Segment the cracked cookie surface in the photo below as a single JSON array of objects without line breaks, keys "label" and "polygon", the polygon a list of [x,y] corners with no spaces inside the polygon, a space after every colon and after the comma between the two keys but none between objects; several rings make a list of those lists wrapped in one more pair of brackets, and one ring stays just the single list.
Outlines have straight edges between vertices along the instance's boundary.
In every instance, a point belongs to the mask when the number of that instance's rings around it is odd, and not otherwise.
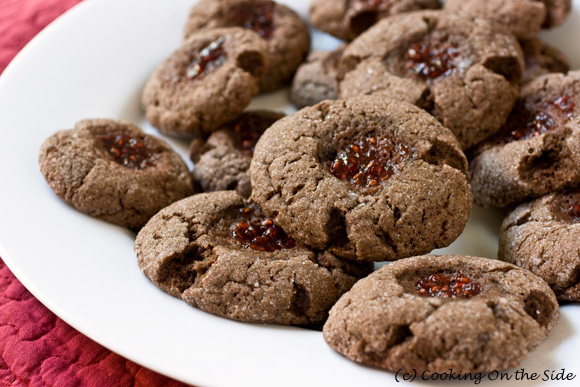
[{"label": "cracked cookie surface", "polygon": [[52,189],[59,197],[80,211],[100,219],[135,230],[139,229],[158,211],[164,207],[193,193],[193,184],[187,166],[178,154],[162,140],[146,134],[133,124],[113,120],[96,119],[79,121],[74,129],[57,132],[46,140],[42,145],[39,158],[41,172]]},{"label": "cracked cookie surface", "polygon": [[190,158],[195,164],[192,174],[195,183],[199,185],[206,192],[225,190],[235,190],[244,197],[249,197],[251,193],[249,166],[252,158],[255,145],[262,133],[276,121],[285,116],[284,114],[266,111],[252,111],[243,113],[236,119],[224,125],[219,129],[211,134],[207,139],[199,138],[193,140],[190,146]]},{"label": "cracked cookie surface", "polygon": [[268,44],[270,59],[269,65],[259,82],[260,92],[270,92],[280,89],[289,83],[292,76],[310,49],[310,35],[307,23],[295,12],[284,5],[267,0],[202,0],[192,7],[185,28],[185,38],[198,31],[221,27],[243,27],[258,33]]},{"label": "cracked cookie surface", "polygon": [[362,97],[347,100],[327,101],[304,109],[275,123],[262,136],[257,144],[251,166],[252,199],[295,239],[320,250],[325,249],[340,257],[361,261],[387,261],[424,253],[449,244],[462,232],[467,220],[472,200],[467,175],[467,162],[454,136],[430,115],[413,105],[381,98]]},{"label": "cracked cookie surface", "polygon": [[[486,372],[514,367],[544,340],[559,319],[559,308],[556,298],[548,285],[530,272],[501,261],[472,257],[427,255],[405,259],[384,266],[358,283],[335,304],[323,329],[324,339],[333,349],[354,361],[395,371],[400,369],[436,372],[446,372],[451,368],[457,372]],[[424,294],[428,288],[430,295]]]},{"label": "cracked cookie surface", "polygon": [[543,279],[550,285],[558,298],[563,300],[580,301],[580,222],[580,194],[576,192],[568,193],[554,193],[516,207],[505,219],[501,228],[498,258],[529,270]]},{"label": "cracked cookie surface", "polygon": [[483,206],[494,207],[509,207],[546,194],[580,184],[580,171],[577,166],[580,162],[580,71],[573,71],[566,74],[550,74],[542,76],[527,84],[522,88],[521,95],[506,123],[498,133],[472,150],[470,158],[471,183],[475,202]]},{"label": "cracked cookie surface", "polygon": [[524,68],[524,61],[520,46],[515,38],[502,30],[495,29],[489,21],[464,17],[439,11],[421,11],[386,19],[379,22],[347,46],[339,62],[339,98],[347,98],[359,95],[379,95],[412,103],[428,111],[456,136],[463,149],[467,149],[493,134],[503,125],[517,98],[519,89],[518,85]]},{"label": "cracked cookie surface", "polygon": [[572,4],[572,0],[487,0],[483,1],[479,0],[445,0],[444,7],[445,11],[462,13],[467,15],[489,19],[504,27],[512,33],[519,39],[528,39],[532,38],[539,33],[542,28],[551,28],[559,25],[564,22],[571,10]]},{"label": "cracked cookie surface", "polygon": [[250,203],[233,191],[220,191],[192,196],[162,210],[141,230],[136,239],[135,250],[141,270],[160,289],[206,312],[239,321],[299,325],[319,323],[326,319],[328,311],[335,301],[359,279],[367,275],[373,268],[367,264],[356,264],[340,260],[328,252],[317,252],[305,247],[290,237],[270,219],[264,215],[258,206]]},{"label": "cracked cookie surface", "polygon": [[197,135],[214,131],[221,125],[237,117],[251,101],[258,92],[258,83],[269,62],[268,44],[256,32],[237,27],[199,31],[182,42],[181,46],[162,62],[146,83],[143,92],[142,101],[148,121],[155,127],[164,133],[176,135]]},{"label": "cracked cookie surface", "polygon": [[428,9],[438,9],[440,5],[438,0],[343,0],[339,1],[333,0],[312,0],[309,13],[312,24],[321,30],[343,40],[350,41],[354,39],[378,21],[384,18],[403,13]]}]

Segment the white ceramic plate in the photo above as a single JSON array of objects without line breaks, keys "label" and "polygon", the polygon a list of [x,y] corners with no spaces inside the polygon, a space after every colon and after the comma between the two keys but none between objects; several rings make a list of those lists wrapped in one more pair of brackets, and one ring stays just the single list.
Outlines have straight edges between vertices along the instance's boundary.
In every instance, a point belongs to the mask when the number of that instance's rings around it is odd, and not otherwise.
[{"label": "white ceramic plate", "polygon": [[[39,172],[37,154],[43,140],[59,129],[70,128],[80,119],[101,117],[129,120],[155,132],[145,121],[139,103],[141,90],[150,73],[180,42],[182,26],[193,0],[95,0],[83,2],[46,29],[25,48],[0,78],[0,255],[28,289],[55,313],[77,329],[115,352],[159,372],[192,384],[218,386],[382,386],[396,386],[394,374],[352,363],[326,347],[320,332],[291,327],[267,326],[239,323],[209,315],[161,292],[140,273],[133,251],[134,235],[120,228],[91,218],[76,211],[55,196]],[[580,346],[580,305],[567,305],[562,308],[562,319],[549,338],[519,368],[538,373],[565,368],[567,372],[580,373],[580,365],[574,355]],[[500,214],[476,208],[465,233],[447,252],[495,257]],[[565,26],[544,37],[567,52],[575,68],[580,68],[580,50],[576,47],[580,29],[580,0],[575,0],[576,11]],[[284,91],[256,99],[251,107],[267,107],[292,112]],[[332,48],[337,41],[321,34],[314,36],[314,48]],[[307,0],[283,1],[306,16]],[[175,147],[185,156],[188,144],[172,141]],[[520,386],[535,384],[511,380]]]}]

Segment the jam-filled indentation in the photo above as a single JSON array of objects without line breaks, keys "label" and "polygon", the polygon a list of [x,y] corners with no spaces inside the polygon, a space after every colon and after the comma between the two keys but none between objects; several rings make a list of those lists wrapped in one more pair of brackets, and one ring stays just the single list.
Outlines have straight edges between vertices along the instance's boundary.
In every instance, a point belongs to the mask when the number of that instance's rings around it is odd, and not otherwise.
[{"label": "jam-filled indentation", "polygon": [[274,30],[274,15],[275,3],[270,1],[253,6],[249,6],[246,4],[240,4],[234,7],[231,11],[231,16],[228,24],[244,28],[255,32],[262,38],[267,40],[272,37]]},{"label": "jam-filled indentation", "polygon": [[257,143],[261,136],[277,119],[250,114],[245,114],[228,125],[228,129],[234,132],[237,138],[237,148],[246,156],[252,157]]},{"label": "jam-filled indentation", "polygon": [[196,49],[192,52],[192,58],[189,66],[186,71],[187,78],[193,80],[200,80],[215,71],[225,63],[227,59],[227,55],[224,46],[225,39],[222,37],[221,37],[211,42],[204,43],[202,48]]},{"label": "jam-filled indentation", "polygon": [[254,209],[247,207],[240,209],[239,219],[232,224],[232,235],[236,242],[243,247],[259,251],[272,252],[284,249],[291,249],[295,247],[296,243],[294,239],[287,235],[285,231],[270,219],[264,216],[258,215]]},{"label": "jam-filled indentation", "polygon": [[153,153],[142,140],[132,137],[127,134],[112,134],[99,137],[101,144],[108,154],[110,154],[117,163],[125,167],[137,170],[141,170],[155,165],[151,159]]},{"label": "jam-filled indentation", "polygon": [[453,274],[439,273],[435,273],[428,276],[420,278],[416,284],[416,292],[421,296],[428,297],[451,298],[470,298],[481,293],[482,289],[482,285],[468,277],[457,273]]},{"label": "jam-filled indentation", "polygon": [[532,105],[526,105],[525,102],[520,102],[516,107],[508,119],[507,123],[500,132],[500,136],[503,143],[507,143],[531,138],[557,129],[566,123],[575,116],[576,105],[572,98],[568,95],[563,95],[556,98],[548,99]]},{"label": "jam-filled indentation", "polygon": [[401,169],[402,162],[409,158],[409,149],[403,144],[397,143],[387,138],[380,138],[373,136],[363,136],[358,139],[339,152],[334,160],[330,161],[328,167],[330,172],[338,179],[347,181],[352,185],[359,188],[368,188],[378,186],[382,181],[386,181]]},{"label": "jam-filled indentation", "polygon": [[557,196],[551,206],[552,210],[555,214],[556,219],[567,222],[574,222],[572,223],[580,222],[580,193],[571,193],[561,196]]},{"label": "jam-filled indentation", "polygon": [[404,57],[406,70],[412,74],[424,80],[433,80],[440,77],[446,76],[454,72],[458,65],[460,58],[460,53],[457,47],[454,47],[449,41],[441,42],[436,39],[425,38],[411,44],[406,48]]},{"label": "jam-filled indentation", "polygon": [[567,205],[564,209],[568,215],[572,220],[576,222],[580,221],[580,203],[576,202],[578,203],[571,203]]}]

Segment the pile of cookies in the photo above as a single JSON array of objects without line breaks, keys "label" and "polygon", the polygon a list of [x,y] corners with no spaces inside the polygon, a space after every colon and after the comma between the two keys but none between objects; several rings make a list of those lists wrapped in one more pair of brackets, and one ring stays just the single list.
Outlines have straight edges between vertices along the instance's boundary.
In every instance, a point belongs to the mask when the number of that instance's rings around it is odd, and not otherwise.
[{"label": "pile of cookies", "polygon": [[[190,12],[182,45],[156,69],[144,88],[142,100],[147,118],[161,133],[191,138],[190,156],[195,165],[192,173],[166,143],[129,124],[111,120],[84,120],[73,130],[58,132],[41,146],[41,171],[55,193],[81,211],[137,231],[135,249],[140,269],[157,287],[201,310],[238,321],[321,326],[327,344],[353,361],[390,369],[489,371],[515,366],[543,341],[559,319],[558,299],[580,300],[580,262],[575,239],[580,232],[580,174],[575,167],[580,160],[580,72],[570,71],[564,55],[534,37],[540,29],[561,24],[570,10],[570,1],[532,2],[525,0],[479,1],[445,1],[442,10],[439,0],[312,0],[310,14],[313,25],[347,42],[333,52],[311,52],[308,25],[293,10],[269,0],[200,0]],[[421,255],[451,244],[463,231],[473,204],[514,209],[506,218],[500,237],[500,258],[511,263],[475,257]],[[301,110],[289,116],[269,111],[243,112],[254,96],[290,85],[290,99]],[[373,262],[395,261],[373,272]]]}]

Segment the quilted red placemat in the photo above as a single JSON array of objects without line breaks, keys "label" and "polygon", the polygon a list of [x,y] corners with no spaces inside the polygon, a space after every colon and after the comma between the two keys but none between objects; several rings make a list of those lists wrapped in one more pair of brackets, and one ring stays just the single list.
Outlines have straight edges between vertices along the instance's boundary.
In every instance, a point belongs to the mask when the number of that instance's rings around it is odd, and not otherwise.
[{"label": "quilted red placemat", "polygon": [[[0,386],[55,386],[62,387],[85,386],[105,387],[152,386],[182,387],[187,385],[168,378],[136,364],[106,349],[75,330],[51,312],[32,296],[14,276],[0,258]],[[0,74],[23,46],[43,28],[61,14],[81,0],[0,0]]]}]

